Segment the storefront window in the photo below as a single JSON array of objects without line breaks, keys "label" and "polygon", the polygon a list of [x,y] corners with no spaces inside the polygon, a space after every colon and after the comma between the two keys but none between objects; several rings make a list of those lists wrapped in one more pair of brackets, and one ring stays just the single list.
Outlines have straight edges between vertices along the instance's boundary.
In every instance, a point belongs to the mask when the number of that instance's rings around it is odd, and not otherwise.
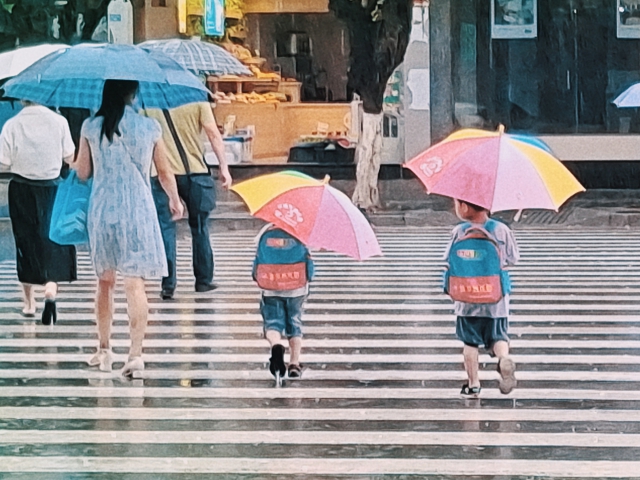
[{"label": "storefront window", "polygon": [[[533,133],[623,133],[640,131],[640,117],[637,109],[617,109],[611,101],[625,89],[640,80],[640,41],[630,34],[620,37],[620,25],[640,28],[640,11],[628,0],[492,0],[493,3],[480,0],[452,0],[452,68],[455,105],[455,121],[457,125],[492,128],[501,123],[511,130],[521,130]],[[537,22],[534,38],[527,38],[514,30],[499,30],[501,26],[531,25]]]}]

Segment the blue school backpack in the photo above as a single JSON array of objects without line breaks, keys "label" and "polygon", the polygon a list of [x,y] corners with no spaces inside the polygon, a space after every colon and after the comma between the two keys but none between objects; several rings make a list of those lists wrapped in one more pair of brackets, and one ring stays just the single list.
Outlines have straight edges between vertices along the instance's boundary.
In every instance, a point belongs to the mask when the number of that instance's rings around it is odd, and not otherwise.
[{"label": "blue school backpack", "polygon": [[509,273],[501,268],[501,255],[494,233],[497,224],[495,220],[490,219],[482,226],[474,226],[468,222],[462,224],[462,235],[452,245],[447,259],[448,267],[444,275],[444,288],[454,301],[476,304],[486,304],[497,303],[505,295],[511,292],[511,286]]},{"label": "blue school backpack", "polygon": [[267,290],[293,290],[303,287],[313,277],[314,267],[308,249],[297,239],[279,228],[271,228],[262,235],[259,241],[253,267],[253,277],[260,288]]}]

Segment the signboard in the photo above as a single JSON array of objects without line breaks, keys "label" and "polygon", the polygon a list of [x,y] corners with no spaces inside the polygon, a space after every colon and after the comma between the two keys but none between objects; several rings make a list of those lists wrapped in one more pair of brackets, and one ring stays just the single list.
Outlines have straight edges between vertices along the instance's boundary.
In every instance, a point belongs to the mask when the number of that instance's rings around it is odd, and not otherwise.
[{"label": "signboard", "polygon": [[205,15],[203,20],[204,26],[205,34],[209,36],[215,36],[220,37],[224,35],[225,31],[225,16],[224,9],[225,11],[224,0],[205,0]]},{"label": "signboard", "polygon": [[617,32],[617,38],[627,38],[629,39],[640,38],[640,3],[636,0],[617,0],[617,12],[616,16]]},{"label": "signboard", "polygon": [[537,0],[491,0],[491,34],[493,39],[512,39],[537,38]]}]

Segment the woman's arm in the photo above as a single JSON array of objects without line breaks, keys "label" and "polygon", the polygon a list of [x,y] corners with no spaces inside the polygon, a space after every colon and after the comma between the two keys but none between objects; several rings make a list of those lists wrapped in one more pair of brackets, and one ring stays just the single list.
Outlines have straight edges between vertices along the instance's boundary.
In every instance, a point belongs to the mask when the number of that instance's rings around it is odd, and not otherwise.
[{"label": "woman's arm", "polygon": [[154,148],[153,155],[153,159],[158,175],[158,179],[163,189],[169,197],[169,205],[173,220],[177,220],[183,217],[184,209],[178,193],[177,186],[175,178],[166,155],[166,148],[162,139],[159,139]]},{"label": "woman's arm", "polygon": [[92,158],[89,143],[85,137],[81,137],[78,154],[75,161],[70,162],[70,166],[75,170],[79,179],[85,181],[92,176]]}]

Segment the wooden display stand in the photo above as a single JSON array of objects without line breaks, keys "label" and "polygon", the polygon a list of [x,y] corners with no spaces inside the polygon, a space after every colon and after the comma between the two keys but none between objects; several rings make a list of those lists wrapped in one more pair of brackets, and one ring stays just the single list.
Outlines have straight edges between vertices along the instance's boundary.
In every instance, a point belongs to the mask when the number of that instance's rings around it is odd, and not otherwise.
[{"label": "wooden display stand", "polygon": [[223,91],[221,92],[238,94],[255,92],[260,94],[270,92],[279,92],[285,94],[289,98],[291,103],[300,103],[301,82],[295,82],[270,79],[261,79],[254,77],[240,77],[236,79],[221,79],[217,77],[211,76],[207,78],[208,88],[213,92]]}]

